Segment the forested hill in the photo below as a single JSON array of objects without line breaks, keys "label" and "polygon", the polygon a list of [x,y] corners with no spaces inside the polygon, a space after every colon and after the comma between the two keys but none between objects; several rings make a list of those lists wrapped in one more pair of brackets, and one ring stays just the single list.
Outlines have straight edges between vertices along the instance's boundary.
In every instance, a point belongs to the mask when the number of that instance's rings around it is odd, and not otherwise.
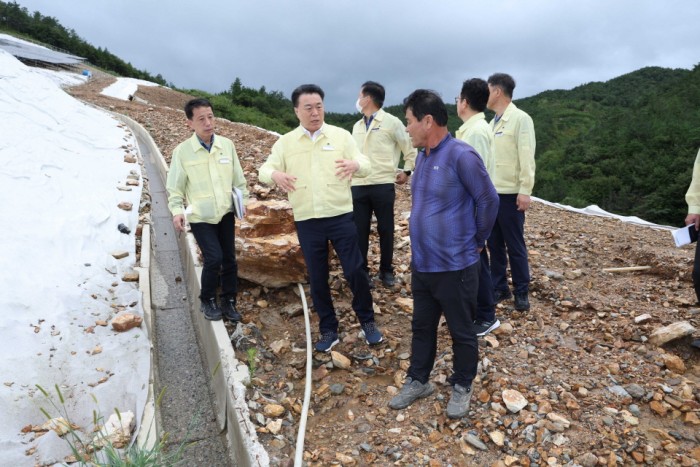
[{"label": "forested hill", "polygon": [[[686,213],[685,194],[691,179],[693,164],[700,145],[700,64],[692,70],[652,67],[641,69],[605,82],[588,83],[569,90],[547,91],[531,97],[515,100],[516,105],[530,114],[534,121],[537,140],[536,160],[537,166],[534,195],[547,200],[579,207],[595,204],[617,214],[638,216],[646,220],[667,225],[682,225]],[[452,133],[461,124],[454,105],[447,105],[450,116],[449,126]],[[385,108],[401,118],[405,115],[400,105]],[[347,120],[357,121],[357,114]]]},{"label": "forested hill", "polygon": [[43,15],[38,11],[31,13],[16,2],[6,2],[0,1],[0,32],[11,33],[23,38],[38,41],[51,47],[86,59],[91,64],[125,77],[131,77],[150,81],[165,85],[167,81],[159,74],[154,76],[148,72],[136,68],[110,52],[105,48],[95,47],[80,37],[74,30],[65,27],[55,18]]},{"label": "forested hill", "polygon": [[625,215],[635,215],[650,221],[671,225],[682,225],[687,209],[684,197],[691,179],[693,163],[700,146],[700,64],[692,70],[645,68],[605,82],[588,83],[568,91],[549,91],[515,102],[519,107],[527,111],[534,120],[537,137],[537,168],[535,196],[580,207],[594,203],[609,211]]}]

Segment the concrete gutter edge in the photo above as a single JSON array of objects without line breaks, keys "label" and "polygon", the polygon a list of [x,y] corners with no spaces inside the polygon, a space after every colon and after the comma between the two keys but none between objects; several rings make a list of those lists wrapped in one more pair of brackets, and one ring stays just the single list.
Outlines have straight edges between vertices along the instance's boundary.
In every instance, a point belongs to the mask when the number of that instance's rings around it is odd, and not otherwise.
[{"label": "concrete gutter edge", "polygon": [[143,414],[137,439],[138,446],[147,450],[153,450],[160,438],[159,426],[156,416],[156,407],[154,389],[156,372],[155,363],[155,351],[152,339],[153,333],[153,319],[150,280],[150,259],[151,245],[150,224],[144,223],[142,233],[140,266],[135,268],[139,274],[139,289],[141,293],[145,325],[150,344],[150,369],[147,399]]},{"label": "concrete gutter edge", "polygon": [[[197,332],[199,345],[205,355],[215,399],[217,421],[221,429],[226,431],[229,449],[229,455],[236,465],[249,466],[269,466],[269,455],[259,441],[255,427],[251,422],[245,395],[245,386],[251,383],[247,366],[237,360],[223,321],[207,321],[199,309],[199,300],[193,300],[194,306],[190,308],[193,323]],[[186,278],[189,295],[196,298],[199,294],[201,270],[196,255],[196,243],[192,234],[188,233],[180,238],[178,242]],[[125,115],[113,113],[115,117],[122,121],[137,135],[147,142],[152,153],[157,156],[158,175],[165,182],[168,170],[167,164],[151,135],[137,122]],[[157,425],[157,409],[153,400],[153,387],[149,387],[149,405],[153,405],[155,416],[148,420],[149,425]],[[145,435],[144,439],[156,441],[151,435]],[[142,260],[145,246],[142,239]],[[150,255],[150,230],[148,230],[149,248]],[[148,410],[144,410],[144,424]],[[150,315],[150,289],[148,297]],[[150,277],[144,281],[150,283]],[[156,433],[160,434],[157,426]]]}]

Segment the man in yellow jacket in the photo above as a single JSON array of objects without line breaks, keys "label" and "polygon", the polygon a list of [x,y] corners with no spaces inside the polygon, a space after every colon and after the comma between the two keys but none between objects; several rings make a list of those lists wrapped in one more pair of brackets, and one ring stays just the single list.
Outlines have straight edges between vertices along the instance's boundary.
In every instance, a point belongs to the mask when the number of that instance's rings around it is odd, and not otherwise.
[{"label": "man in yellow jacket", "polygon": [[[694,224],[696,231],[700,230],[700,151],[699,149],[694,165],[691,183],[685,197],[688,207],[688,214],[685,220],[685,225]],[[699,304],[700,302],[700,242],[697,241],[694,265],[692,276],[696,295]]]},{"label": "man in yellow jacket", "polygon": [[[474,148],[480,156],[489,174],[493,173],[493,150],[494,138],[484,113],[489,97],[488,83],[478,77],[464,81],[460,94],[456,99],[456,107],[457,113],[463,123],[456,132],[456,137]],[[501,326],[496,316],[494,292],[487,249],[483,248],[480,254],[479,285],[477,297],[476,314],[474,320],[474,329],[477,336],[482,337]]]},{"label": "man in yellow jacket", "polygon": [[511,76],[503,73],[496,73],[488,78],[489,96],[487,107],[496,113],[490,124],[494,135],[494,163],[490,175],[500,198],[498,217],[488,240],[488,246],[491,257],[491,271],[496,303],[511,297],[506,276],[507,265],[510,263],[515,309],[521,311],[529,310],[530,306],[528,297],[530,278],[527,250],[524,238],[524,228],[525,214],[531,202],[530,196],[534,187],[535,175],[535,134],[533,121],[529,115],[515,106],[512,99],[515,82]]},{"label": "man in yellow jacket", "polygon": [[319,352],[329,352],[338,342],[338,322],[333,305],[329,284],[329,265],[328,242],[333,245],[353,294],[352,307],[357,316],[367,343],[371,345],[380,343],[384,339],[375,324],[372,298],[366,273],[363,268],[352,211],[351,180],[353,176],[364,177],[370,173],[371,163],[360,151],[348,131],[324,123],[323,90],[315,84],[300,85],[292,94],[292,101],[300,126],[279,138],[265,163],[259,168],[259,180],[267,184],[274,183],[287,194],[293,210],[298,239],[306,262],[311,288],[311,295],[315,310],[319,317],[320,338],[314,347]]},{"label": "man in yellow jacket", "polygon": [[[413,170],[417,151],[412,145],[403,123],[396,117],[382,110],[385,97],[385,89],[380,83],[368,81],[362,85],[355,108],[364,115],[353,127],[352,135],[362,153],[370,159],[373,171],[366,177],[352,179],[352,189],[354,220],[357,227],[359,244],[363,260],[363,268],[369,273],[368,257],[370,229],[372,214],[376,215],[380,249],[379,279],[387,287],[393,287],[395,283],[393,272],[394,223],[395,183],[404,185]],[[402,152],[404,157],[404,164],[402,170],[397,172]]]},{"label": "man in yellow jacket", "polygon": [[[173,216],[173,223],[177,232],[186,231],[186,213],[194,236],[203,254],[204,261],[201,277],[201,310],[207,320],[220,320],[223,316],[234,322],[241,321],[241,316],[236,307],[237,283],[237,267],[234,242],[235,217],[233,211],[233,186],[239,189],[245,200],[249,196],[241,165],[232,141],[215,133],[215,120],[211,105],[207,99],[192,99],[184,107],[188,126],[194,131],[191,137],[177,146],[174,150],[166,183],[168,194],[168,206]],[[216,296],[219,283],[221,287],[221,308],[217,302]]]},{"label": "man in yellow jacket", "polygon": [[[699,149],[694,165],[691,183],[686,194],[686,201],[688,205],[688,214],[684,221],[686,225],[694,224],[695,231],[700,230],[700,151]],[[696,244],[696,248],[694,264],[692,275],[695,292],[698,303],[700,303],[700,240]],[[695,339],[690,345],[700,349],[700,339]]]}]

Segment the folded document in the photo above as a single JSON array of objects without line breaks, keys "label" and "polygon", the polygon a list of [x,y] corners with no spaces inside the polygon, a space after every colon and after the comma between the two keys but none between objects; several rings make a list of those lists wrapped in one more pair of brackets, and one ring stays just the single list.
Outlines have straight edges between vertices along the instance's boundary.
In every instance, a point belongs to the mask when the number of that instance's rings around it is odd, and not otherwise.
[{"label": "folded document", "polygon": [[234,186],[232,192],[233,210],[236,218],[241,219],[245,216],[245,209],[243,201],[243,194],[241,190]]},{"label": "folded document", "polygon": [[697,241],[698,237],[698,232],[695,228],[695,224],[692,224],[676,230],[672,232],[675,243],[677,247],[680,247]]}]

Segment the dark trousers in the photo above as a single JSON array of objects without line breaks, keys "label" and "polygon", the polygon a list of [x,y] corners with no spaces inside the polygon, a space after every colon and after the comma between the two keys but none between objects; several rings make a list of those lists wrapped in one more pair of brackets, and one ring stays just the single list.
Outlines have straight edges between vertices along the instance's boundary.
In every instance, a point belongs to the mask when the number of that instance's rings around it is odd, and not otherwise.
[{"label": "dark trousers", "polygon": [[424,383],[428,381],[435,359],[437,347],[437,333],[440,317],[444,313],[452,340],[453,360],[453,373],[450,379],[450,383],[468,387],[476,376],[478,360],[478,341],[472,326],[476,307],[477,285],[480,265],[477,263],[460,271],[424,273],[412,271],[412,288],[414,304],[412,323],[412,338],[411,363],[407,376]]},{"label": "dark trousers", "polygon": [[368,254],[370,230],[372,214],[374,213],[377,219],[377,228],[380,244],[380,272],[393,272],[392,264],[394,243],[394,219],[395,185],[391,183],[352,187],[354,218],[358,234],[358,241],[363,261],[363,267],[368,271]]},{"label": "dark trousers", "polygon": [[696,244],[696,248],[694,265],[692,275],[693,282],[696,295],[698,301],[700,304],[700,240]]},{"label": "dark trousers", "polygon": [[204,261],[201,277],[201,290],[200,299],[205,300],[216,298],[217,287],[221,286],[221,296],[235,298],[237,291],[237,274],[238,270],[235,255],[235,218],[233,213],[227,213],[218,224],[200,223],[191,223],[191,230],[202,253]]},{"label": "dark trousers", "polygon": [[494,290],[508,290],[506,271],[509,262],[512,276],[514,293],[528,293],[530,278],[527,250],[524,238],[524,229],[525,213],[517,210],[517,194],[499,194],[499,208],[497,218],[488,241],[488,247],[491,259],[491,276]]},{"label": "dark trousers", "polygon": [[476,314],[475,320],[484,321],[491,321],[495,320],[495,302],[494,289],[492,281],[487,248],[484,248],[480,254],[479,283],[478,288]]},{"label": "dark trousers", "polygon": [[352,213],[347,213],[339,216],[307,220],[295,222],[299,241],[306,262],[311,288],[311,295],[315,310],[320,320],[319,326],[321,333],[328,331],[338,332],[338,322],[333,305],[329,284],[329,251],[328,245],[330,241],[340,260],[344,275],[349,284],[353,294],[352,306],[361,324],[375,320],[367,274],[362,265],[362,260],[357,241],[357,232]]}]

